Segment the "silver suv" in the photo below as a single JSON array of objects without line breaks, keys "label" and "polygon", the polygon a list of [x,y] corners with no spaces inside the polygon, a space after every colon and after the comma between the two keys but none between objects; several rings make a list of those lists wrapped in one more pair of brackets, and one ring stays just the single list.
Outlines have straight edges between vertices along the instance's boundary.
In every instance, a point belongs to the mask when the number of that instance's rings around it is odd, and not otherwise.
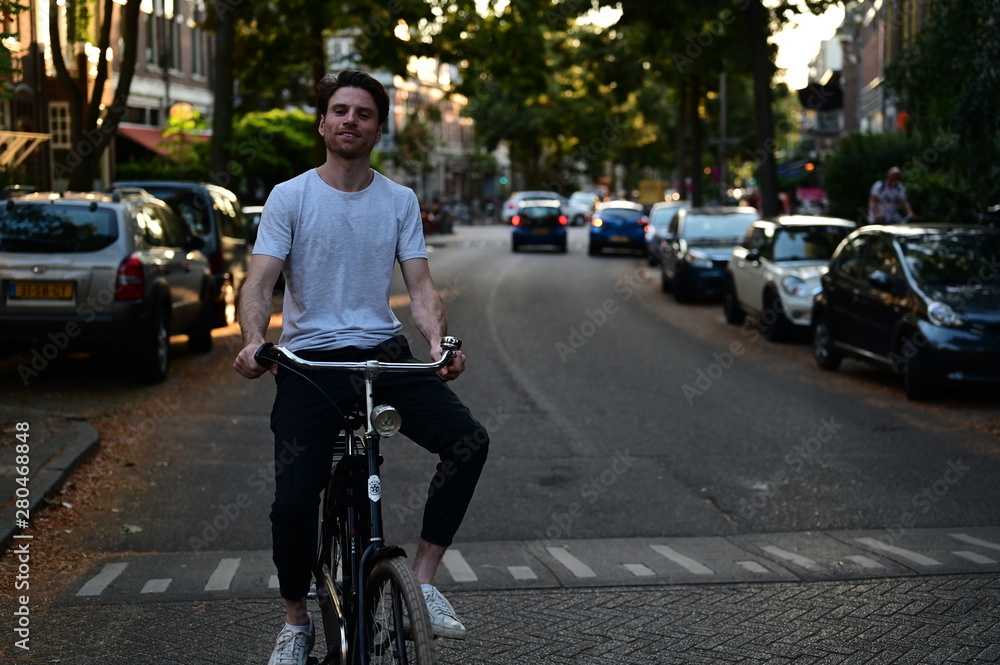
[{"label": "silver suv", "polygon": [[212,278],[201,238],[191,237],[168,205],[142,189],[135,188],[114,193],[44,193],[24,195],[0,205],[0,348],[30,354],[17,369],[26,384],[60,354],[78,350],[97,352],[114,349],[143,381],[163,381],[170,365],[170,335],[186,334],[191,351],[206,352],[212,348],[211,326]]}]

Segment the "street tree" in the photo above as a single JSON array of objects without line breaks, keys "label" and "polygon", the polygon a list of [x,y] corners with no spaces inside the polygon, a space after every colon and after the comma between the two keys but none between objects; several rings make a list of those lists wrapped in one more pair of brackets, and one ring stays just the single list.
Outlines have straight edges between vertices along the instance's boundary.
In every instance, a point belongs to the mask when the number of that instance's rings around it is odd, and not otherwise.
[{"label": "street tree", "polygon": [[[58,178],[68,177],[70,190],[92,190],[98,176],[100,159],[112,140],[125,113],[137,57],[138,28],[141,0],[128,0],[123,6],[115,0],[67,1],[63,3],[51,2],[48,27],[54,65],[59,81],[67,92],[69,104],[71,149],[65,159],[53,167]],[[124,48],[120,55],[119,78],[111,104],[101,111],[110,68],[107,58],[111,40],[111,30],[116,10],[120,12],[120,31]],[[89,80],[90,65],[82,48],[85,42],[97,43],[96,76],[91,86]],[[64,56],[67,52],[78,54],[74,66],[75,76],[71,73]],[[65,44],[59,22],[65,17],[66,27]],[[95,25],[98,31],[96,41],[90,33]]]}]

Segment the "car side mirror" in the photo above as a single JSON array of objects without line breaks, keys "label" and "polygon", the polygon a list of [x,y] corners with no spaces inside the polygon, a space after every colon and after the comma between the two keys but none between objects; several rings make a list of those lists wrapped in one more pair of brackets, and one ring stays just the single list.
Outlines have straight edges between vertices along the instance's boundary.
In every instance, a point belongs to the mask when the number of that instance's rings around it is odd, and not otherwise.
[{"label": "car side mirror", "polygon": [[880,290],[891,292],[893,291],[893,281],[891,276],[887,273],[883,271],[875,271],[869,276],[868,281],[870,285]]}]

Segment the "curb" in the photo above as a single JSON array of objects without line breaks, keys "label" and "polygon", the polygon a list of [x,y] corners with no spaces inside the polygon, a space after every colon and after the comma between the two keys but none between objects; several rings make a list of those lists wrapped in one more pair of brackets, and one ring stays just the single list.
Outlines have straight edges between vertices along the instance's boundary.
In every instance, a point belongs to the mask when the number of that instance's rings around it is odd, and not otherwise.
[{"label": "curb", "polygon": [[[54,413],[34,412],[31,416],[35,422],[41,419],[55,419],[63,422],[69,431],[59,435],[66,440],[59,443],[57,451],[37,469],[33,470],[29,479],[29,513],[32,519],[47,505],[47,497],[60,485],[98,448],[100,437],[96,430],[81,416]],[[11,501],[0,514],[0,554],[6,552],[15,535],[24,530],[16,526],[17,507]]]}]

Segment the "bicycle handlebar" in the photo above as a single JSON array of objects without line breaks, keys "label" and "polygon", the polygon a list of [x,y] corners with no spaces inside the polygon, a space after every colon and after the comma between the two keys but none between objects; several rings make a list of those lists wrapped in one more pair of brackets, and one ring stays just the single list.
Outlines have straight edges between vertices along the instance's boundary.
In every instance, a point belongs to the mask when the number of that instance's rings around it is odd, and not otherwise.
[{"label": "bicycle handlebar", "polygon": [[431,363],[391,363],[373,360],[354,362],[342,362],[312,361],[301,358],[287,348],[268,342],[262,345],[255,353],[254,357],[258,364],[267,367],[285,361],[294,366],[301,368],[325,371],[367,372],[426,373],[433,373],[448,365],[461,347],[461,340],[455,337],[446,336],[441,339],[441,346],[446,351],[439,361]]}]

